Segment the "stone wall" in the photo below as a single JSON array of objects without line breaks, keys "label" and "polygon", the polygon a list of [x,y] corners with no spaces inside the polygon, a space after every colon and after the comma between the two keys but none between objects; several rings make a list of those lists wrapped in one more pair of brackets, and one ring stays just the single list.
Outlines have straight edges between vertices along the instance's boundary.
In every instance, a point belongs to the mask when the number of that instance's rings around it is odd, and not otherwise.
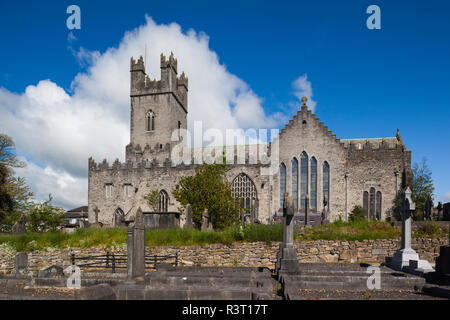
[{"label": "stone wall", "polygon": [[[158,246],[145,248],[148,254],[166,255],[178,253],[180,265],[225,266],[254,266],[274,268],[279,243],[275,242],[269,243],[255,242],[253,243],[237,243],[229,245],[215,244],[200,246]],[[333,241],[321,240],[296,242],[297,254],[300,262],[348,262],[352,263],[373,262],[383,262],[386,256],[391,256],[400,246],[400,239],[383,239],[381,240],[347,241]],[[29,253],[28,258],[30,268],[36,270],[53,264],[65,266],[70,265],[70,255],[72,251],[78,256],[104,254],[105,250],[101,248],[90,248],[88,249],[55,249],[47,251],[35,251]],[[439,254],[439,247],[448,244],[448,238],[438,239],[413,239],[412,246],[418,253],[420,257],[434,263],[435,259]],[[14,266],[14,258],[15,252],[0,250],[0,273],[10,272]],[[122,246],[113,251],[122,254],[126,253],[126,247]]]}]

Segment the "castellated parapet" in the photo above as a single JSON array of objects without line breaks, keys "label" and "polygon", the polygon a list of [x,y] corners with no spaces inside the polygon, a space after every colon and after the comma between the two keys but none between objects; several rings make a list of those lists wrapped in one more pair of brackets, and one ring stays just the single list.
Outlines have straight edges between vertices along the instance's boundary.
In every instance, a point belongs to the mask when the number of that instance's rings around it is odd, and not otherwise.
[{"label": "castellated parapet", "polygon": [[136,61],[132,56],[130,62],[131,81],[130,88],[130,97],[146,95],[172,93],[175,98],[183,109],[187,112],[188,103],[187,99],[188,85],[188,79],[183,71],[179,77],[177,75],[177,61],[174,57],[172,52],[168,59],[161,53],[161,61],[160,65],[161,73],[161,80],[152,79],[146,74],[144,62],[142,56]]}]

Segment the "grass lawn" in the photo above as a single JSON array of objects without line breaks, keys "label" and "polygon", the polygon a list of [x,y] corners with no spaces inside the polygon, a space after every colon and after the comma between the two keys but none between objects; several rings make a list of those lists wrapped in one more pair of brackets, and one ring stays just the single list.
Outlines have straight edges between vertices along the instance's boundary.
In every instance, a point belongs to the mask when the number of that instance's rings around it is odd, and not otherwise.
[{"label": "grass lawn", "polygon": [[[126,244],[127,228],[105,228],[103,229],[78,229],[74,234],[67,234],[58,232],[38,234],[32,233],[21,235],[0,235],[0,251],[5,250],[27,251],[42,250],[49,248],[77,248],[100,247],[109,248]],[[146,246],[169,245],[199,245],[215,243],[228,244],[236,242],[254,242],[258,241],[269,242],[282,240],[282,224],[276,224],[270,225],[256,224],[247,226],[242,229],[238,227],[231,227],[222,231],[201,232],[195,229],[175,229],[146,231]],[[348,241],[361,240],[390,239],[401,237],[401,228],[396,228],[385,222],[364,221],[346,222],[337,221],[324,226],[317,226],[303,230],[300,234],[297,229],[295,237],[299,241],[316,240],[344,240]],[[448,230],[441,230],[432,225],[428,225],[414,232],[415,237],[446,237]]]}]

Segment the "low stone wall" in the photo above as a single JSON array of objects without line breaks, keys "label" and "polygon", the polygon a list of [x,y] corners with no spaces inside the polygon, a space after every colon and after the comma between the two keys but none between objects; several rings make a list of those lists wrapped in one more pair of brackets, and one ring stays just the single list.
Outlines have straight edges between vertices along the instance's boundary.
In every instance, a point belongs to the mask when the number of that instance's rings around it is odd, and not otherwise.
[{"label": "low stone wall", "polygon": [[[279,243],[275,242],[269,243],[256,242],[252,243],[237,243],[229,245],[215,244],[200,246],[168,246],[146,247],[147,254],[167,255],[178,252],[179,262],[182,265],[221,266],[262,266],[273,268],[275,263]],[[391,256],[400,246],[400,239],[383,239],[379,240],[349,241],[333,241],[321,240],[296,242],[297,254],[300,262],[383,262],[386,256]],[[106,253],[104,248],[68,249],[54,249],[46,251],[33,251],[28,254],[29,267],[33,270],[37,270],[45,266],[53,265],[70,266],[70,255],[72,251],[78,256],[96,255]],[[420,257],[434,263],[435,257],[439,255],[439,247],[448,244],[448,238],[440,238],[438,239],[412,239],[412,247],[418,252]],[[0,254],[0,273],[7,273],[14,269],[14,252],[2,250]],[[114,252],[122,254],[126,253],[126,245],[113,249]]]}]

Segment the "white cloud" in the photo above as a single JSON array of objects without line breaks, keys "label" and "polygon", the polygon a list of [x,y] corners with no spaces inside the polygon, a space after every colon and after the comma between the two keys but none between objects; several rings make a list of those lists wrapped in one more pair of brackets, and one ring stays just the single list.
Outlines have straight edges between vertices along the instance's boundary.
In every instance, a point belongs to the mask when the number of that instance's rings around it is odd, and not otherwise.
[{"label": "white cloud", "polygon": [[26,177],[26,182],[32,189],[35,199],[39,199],[40,201],[48,199],[49,194],[53,195],[53,200],[52,204],[69,208],[74,208],[86,203],[87,195],[87,188],[88,182],[86,177],[75,177],[63,170],[56,170],[49,166],[42,168],[33,163],[29,162],[26,168],[20,168],[15,170],[18,176]]},{"label": "white cloud", "polygon": [[[78,74],[71,84],[73,94],[69,95],[65,90],[50,80],[42,80],[38,84],[28,86],[23,94],[16,94],[0,87],[0,126],[3,132],[13,137],[19,154],[30,160],[28,168],[17,170],[17,174],[26,177],[38,199],[42,200],[52,193],[56,202],[68,208],[87,204],[87,160],[90,155],[99,162],[106,157],[111,163],[115,158],[124,159],[124,150],[129,141],[129,64],[131,56],[138,57],[147,45],[147,71],[151,78],[160,78],[160,54],[173,52],[178,61],[178,72],[184,71],[189,78],[189,106],[188,127],[192,128],[194,120],[202,120],[204,129],[212,128],[225,129],[256,127],[278,127],[284,119],[281,114],[266,115],[262,106],[263,99],[251,90],[245,82],[227,71],[224,65],[220,64],[217,54],[209,48],[209,36],[190,30],[184,33],[178,24],[158,25],[147,16],[145,25],[125,34],[119,45],[102,53],[81,48],[74,52],[69,45],[76,40],[71,34],[68,38],[69,48],[80,63],[88,66],[87,72]],[[305,75],[304,84],[309,84]],[[299,82],[301,90],[303,84]]]},{"label": "white cloud", "polygon": [[443,196],[443,202],[450,202],[450,191],[446,192]]},{"label": "white cloud", "polygon": [[315,110],[317,102],[313,100],[312,101],[313,92],[311,83],[308,79],[306,74],[304,74],[296,79],[292,84],[293,87],[295,91],[294,90],[294,95],[301,101],[302,97],[304,97],[304,96],[308,99],[307,104],[309,108],[312,112],[315,112]]}]

